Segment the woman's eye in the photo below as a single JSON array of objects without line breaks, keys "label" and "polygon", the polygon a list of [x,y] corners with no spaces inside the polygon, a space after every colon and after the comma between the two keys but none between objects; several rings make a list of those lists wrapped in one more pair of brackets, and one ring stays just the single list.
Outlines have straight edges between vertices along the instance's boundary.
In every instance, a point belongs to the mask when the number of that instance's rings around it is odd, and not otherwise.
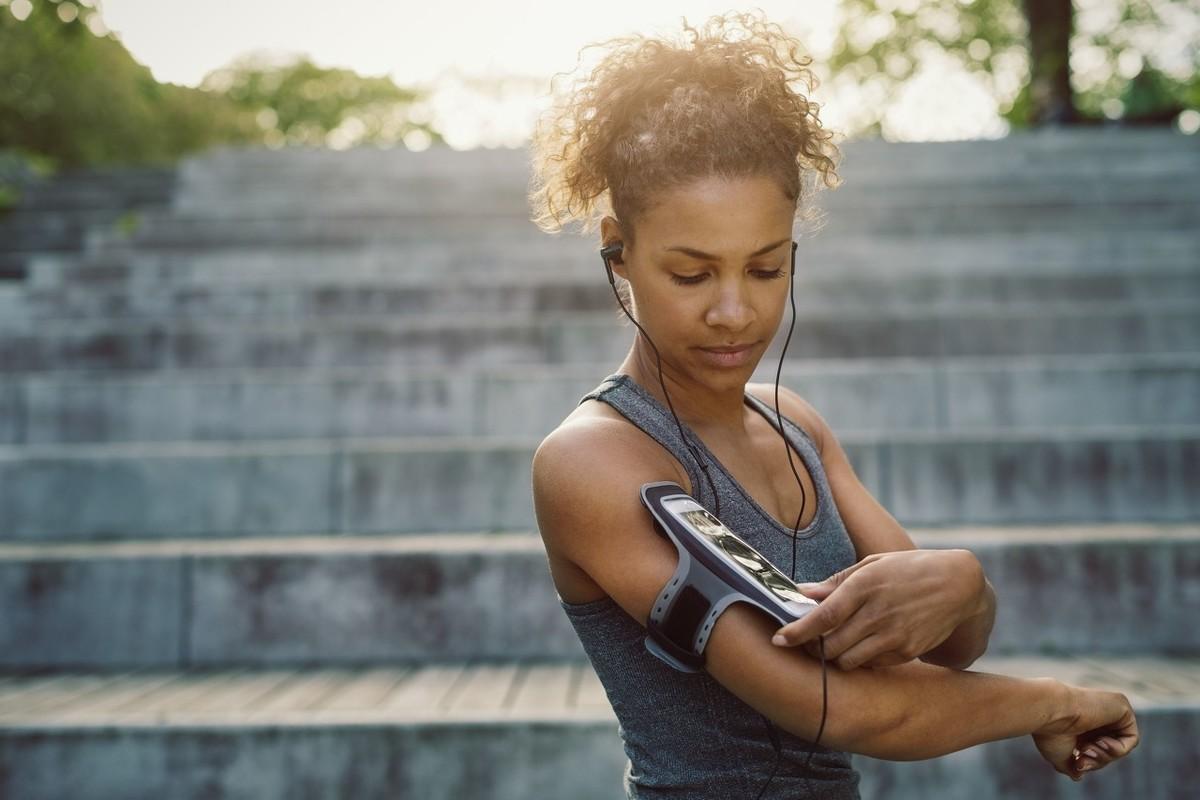
[{"label": "woman's eye", "polygon": [[[693,285],[699,283],[705,278],[707,273],[703,273],[693,276],[681,276],[673,274],[670,276],[674,282],[681,285]],[[783,268],[778,268],[774,270],[754,270],[755,274],[762,279],[774,279],[784,276],[786,273]]]}]

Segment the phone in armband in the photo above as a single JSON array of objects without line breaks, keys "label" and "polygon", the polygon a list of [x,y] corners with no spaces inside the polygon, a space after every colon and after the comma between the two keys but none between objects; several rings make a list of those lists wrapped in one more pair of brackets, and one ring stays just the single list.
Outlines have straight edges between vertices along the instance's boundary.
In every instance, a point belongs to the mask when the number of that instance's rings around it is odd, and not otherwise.
[{"label": "phone in armband", "polygon": [[733,602],[746,602],[761,609],[783,625],[799,619],[817,607],[817,602],[801,594],[797,585],[674,482],[666,481],[643,484],[639,496],[654,519],[656,532],[673,542],[680,558],[676,570],[657,597],[647,622],[646,650],[681,672],[700,672],[705,664],[704,649],[718,616]]}]

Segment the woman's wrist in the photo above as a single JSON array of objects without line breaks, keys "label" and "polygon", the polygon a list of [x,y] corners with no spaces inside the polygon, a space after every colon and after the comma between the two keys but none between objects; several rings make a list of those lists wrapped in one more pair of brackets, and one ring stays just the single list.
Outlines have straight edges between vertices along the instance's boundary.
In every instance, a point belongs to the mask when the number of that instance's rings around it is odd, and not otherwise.
[{"label": "woman's wrist", "polygon": [[1035,679],[1043,688],[1045,700],[1044,704],[1045,712],[1043,724],[1033,734],[1060,734],[1071,730],[1078,717],[1078,704],[1072,701],[1077,689],[1055,678],[1043,677]]}]

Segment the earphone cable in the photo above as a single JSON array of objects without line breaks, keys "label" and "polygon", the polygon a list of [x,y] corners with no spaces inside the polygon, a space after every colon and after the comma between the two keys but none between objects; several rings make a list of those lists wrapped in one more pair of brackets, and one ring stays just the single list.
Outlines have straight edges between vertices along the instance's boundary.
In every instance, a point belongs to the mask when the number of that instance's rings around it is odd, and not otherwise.
[{"label": "earphone cable", "polygon": [[806,504],[806,493],[802,482],[792,458],[792,450],[783,432],[784,428],[779,407],[779,383],[783,361],[795,325],[796,317],[794,294],[795,259],[797,243],[793,240],[791,255],[791,271],[789,293],[792,312],[788,333],[783,346],[777,368],[774,390],[774,406],[777,418],[777,423],[788,460],[789,465],[800,489],[802,499],[800,509],[792,533],[792,557],[790,577],[795,582],[796,552],[796,543],[800,524]]}]

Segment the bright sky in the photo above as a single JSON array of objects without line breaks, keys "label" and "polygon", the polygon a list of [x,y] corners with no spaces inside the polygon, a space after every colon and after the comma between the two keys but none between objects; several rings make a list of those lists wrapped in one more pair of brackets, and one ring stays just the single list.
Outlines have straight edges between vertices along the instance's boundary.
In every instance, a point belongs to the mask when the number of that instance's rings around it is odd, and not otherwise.
[{"label": "bright sky", "polygon": [[103,0],[104,15],[109,27],[118,32],[128,48],[162,79],[194,86],[207,73],[242,53],[259,48],[306,52],[323,65],[351,66],[364,74],[388,73],[401,82],[425,82],[452,64],[468,73],[501,72],[547,75],[573,65],[579,48],[589,42],[636,31],[647,32],[656,27],[677,28],[681,14],[693,25],[728,8],[762,7],[768,18],[791,30],[808,29],[818,32],[809,45],[829,46],[836,0],[779,1],[765,0],[751,4],[722,1],[608,0],[603,3],[551,3],[516,0],[500,3],[477,0],[410,1],[406,0],[205,0]]},{"label": "bright sky", "polygon": [[[603,3],[486,2],[479,0],[211,0],[103,0],[104,19],[138,60],[150,67],[157,79],[194,86],[209,72],[250,51],[304,52],[322,67],[349,67],[364,75],[389,75],[401,85],[436,86],[436,97],[427,112],[454,147],[517,145],[525,138],[545,100],[550,74],[574,70],[581,46],[631,32],[675,34],[684,15],[692,26],[725,10],[761,8],[769,19],[796,35],[818,61],[830,51],[839,0],[761,0],[745,3],[705,0],[607,0]],[[995,137],[1006,131],[984,89],[964,73],[960,79],[941,77],[914,81],[905,106],[885,120],[885,136],[900,139]],[[823,103],[822,122],[835,129],[853,114],[853,106],[883,99],[866,91],[855,97],[823,97],[819,88],[815,100]],[[471,86],[476,81],[504,75],[525,76],[508,84],[502,96]],[[947,103],[946,87],[952,86],[957,94]],[[594,48],[585,57],[596,59],[601,48]]]}]

